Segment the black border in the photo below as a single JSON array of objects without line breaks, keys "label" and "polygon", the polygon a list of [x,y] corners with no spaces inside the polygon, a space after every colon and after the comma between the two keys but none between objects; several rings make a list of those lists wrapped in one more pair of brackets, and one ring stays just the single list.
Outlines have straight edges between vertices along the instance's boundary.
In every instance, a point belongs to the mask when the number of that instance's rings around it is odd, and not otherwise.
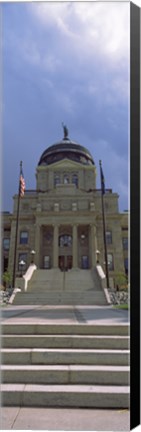
[{"label": "black border", "polygon": [[131,177],[130,190],[130,202],[131,206],[130,225],[130,255],[131,259],[130,272],[131,300],[130,301],[130,326],[131,350],[130,397],[130,404],[131,408],[130,415],[130,426],[131,430],[140,424],[140,8],[131,2],[130,5],[130,55],[131,53],[130,62],[130,173]]}]

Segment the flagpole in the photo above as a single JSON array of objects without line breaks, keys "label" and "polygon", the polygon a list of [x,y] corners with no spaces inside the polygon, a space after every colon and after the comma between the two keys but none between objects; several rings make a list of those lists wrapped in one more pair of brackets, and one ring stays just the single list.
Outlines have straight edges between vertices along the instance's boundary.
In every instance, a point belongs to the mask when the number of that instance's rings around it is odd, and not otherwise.
[{"label": "flagpole", "polygon": [[[14,256],[13,273],[12,284],[12,288],[15,288],[15,284],[16,268],[16,263],[17,247],[18,232],[19,218],[20,201],[21,194],[20,193],[20,177],[19,180],[19,184],[18,197],[17,208],[16,225],[15,241]],[[21,176],[22,168],[22,160],[20,163],[20,174]]]},{"label": "flagpole", "polygon": [[101,194],[102,210],[103,228],[103,235],[104,243],[105,261],[106,278],[107,282],[107,288],[109,288],[109,272],[108,265],[107,250],[106,233],[105,215],[104,206],[104,198],[103,196],[105,192],[104,178],[102,170],[101,159],[99,162],[100,167],[101,183]]}]

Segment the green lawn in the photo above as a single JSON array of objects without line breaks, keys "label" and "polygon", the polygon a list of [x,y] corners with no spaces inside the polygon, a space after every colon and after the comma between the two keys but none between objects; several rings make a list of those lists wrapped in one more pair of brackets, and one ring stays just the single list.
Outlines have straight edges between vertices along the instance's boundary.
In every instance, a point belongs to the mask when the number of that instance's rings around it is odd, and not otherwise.
[{"label": "green lawn", "polygon": [[119,305],[114,305],[113,307],[116,309],[121,309],[128,310],[128,304],[121,304]]}]

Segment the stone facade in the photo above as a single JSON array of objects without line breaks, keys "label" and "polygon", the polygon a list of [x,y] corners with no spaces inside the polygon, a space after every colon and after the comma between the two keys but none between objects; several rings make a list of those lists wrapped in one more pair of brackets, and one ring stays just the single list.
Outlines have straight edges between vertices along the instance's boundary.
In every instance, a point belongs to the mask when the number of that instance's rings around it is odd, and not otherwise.
[{"label": "stone facade", "polygon": [[[96,168],[93,160],[86,163],[70,159],[72,158],[61,155],[59,160],[48,163],[39,163],[36,170],[36,190],[27,190],[20,202],[19,228],[18,233],[17,249],[16,274],[20,273],[19,263],[22,258],[25,263],[24,271],[28,267],[31,261],[31,250],[35,250],[35,263],[38,268],[47,269],[60,267],[60,270],[75,268],[84,269],[95,267],[97,256],[96,251],[100,250],[99,261],[105,271],[104,256],[103,227],[101,203],[101,191],[96,188]],[[118,204],[118,194],[109,189],[104,196],[104,201],[106,225],[107,247],[110,279],[114,285],[115,274],[119,272],[127,272],[128,264],[128,213],[119,213]],[[3,270],[7,268],[12,274],[13,270],[17,206],[18,197],[15,194],[13,214],[3,213],[3,245],[4,249],[3,258]],[[5,239],[9,239],[6,243]]]}]

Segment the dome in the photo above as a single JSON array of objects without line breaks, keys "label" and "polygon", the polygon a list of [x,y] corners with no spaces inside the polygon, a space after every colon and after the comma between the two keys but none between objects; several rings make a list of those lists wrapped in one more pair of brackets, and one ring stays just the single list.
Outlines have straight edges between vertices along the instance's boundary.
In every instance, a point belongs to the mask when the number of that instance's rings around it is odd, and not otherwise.
[{"label": "dome", "polygon": [[94,165],[94,162],[92,157],[90,153],[86,148],[71,140],[66,136],[64,136],[64,138],[60,141],[49,147],[45,150],[41,156],[38,164],[39,166],[44,165],[49,165],[64,159],[66,158],[84,165]]}]

